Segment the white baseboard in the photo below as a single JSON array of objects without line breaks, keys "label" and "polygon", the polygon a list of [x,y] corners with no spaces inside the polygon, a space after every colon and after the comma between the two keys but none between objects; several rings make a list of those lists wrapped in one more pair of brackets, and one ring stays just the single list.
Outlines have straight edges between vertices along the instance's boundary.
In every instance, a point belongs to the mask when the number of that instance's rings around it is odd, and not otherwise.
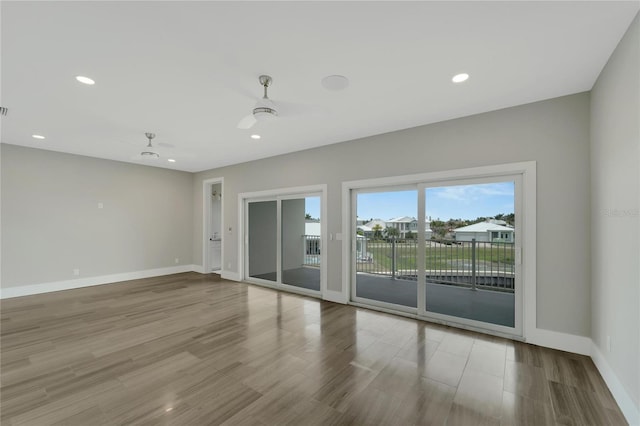
[{"label": "white baseboard", "polygon": [[591,353],[591,347],[592,343],[590,338],[586,337],[549,330],[536,328],[526,336],[526,342],[536,345],[545,347],[589,356]]},{"label": "white baseboard", "polygon": [[204,274],[204,269],[203,265],[191,265],[192,267],[191,271],[199,273]]},{"label": "white baseboard", "polygon": [[346,296],[343,292],[339,291],[326,290],[323,294],[322,298],[324,300],[342,304],[347,304],[348,300],[347,302]]},{"label": "white baseboard", "polygon": [[238,273],[229,271],[222,270],[221,273],[221,278],[224,279],[234,281],[241,281]]},{"label": "white baseboard", "polygon": [[124,281],[160,276],[193,271],[196,265],[180,265],[170,267],[145,270],[91,277],[37,284],[13,287],[8,287],[0,289],[0,299],[4,299],[45,293],[86,287]]},{"label": "white baseboard", "polygon": [[633,400],[627,392],[615,373],[611,368],[603,354],[595,343],[592,342],[591,353],[591,357],[595,365],[603,378],[630,426],[636,426],[640,425],[640,408],[634,404]]}]

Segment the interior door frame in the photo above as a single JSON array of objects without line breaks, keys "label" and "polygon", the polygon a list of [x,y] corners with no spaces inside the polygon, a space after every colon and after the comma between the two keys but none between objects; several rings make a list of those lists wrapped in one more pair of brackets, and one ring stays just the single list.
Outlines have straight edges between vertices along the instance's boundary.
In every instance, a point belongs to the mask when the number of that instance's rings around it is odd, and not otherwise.
[{"label": "interior door frame", "polygon": [[207,274],[211,273],[210,256],[210,250],[209,239],[211,236],[211,193],[211,189],[214,184],[221,184],[221,211],[220,215],[221,229],[220,235],[221,243],[221,266],[220,271],[221,275],[225,271],[224,254],[225,233],[224,230],[224,205],[225,201],[224,182],[224,177],[217,177],[203,180],[203,191],[202,195],[203,211],[202,239],[203,273]]},{"label": "interior door frame", "polygon": [[[238,193],[238,207],[240,228],[238,234],[238,259],[240,280],[250,283],[318,298],[323,298],[327,291],[327,184],[285,188],[253,192]],[[323,247],[320,254],[321,263],[320,268],[320,291],[316,291],[281,283],[282,254],[281,245],[281,200],[303,198],[308,197],[320,197],[321,246]],[[276,281],[261,280],[250,276],[248,272],[248,222],[249,218],[248,211],[248,203],[257,201],[276,201],[277,215],[277,226]]]},{"label": "interior door frame", "polygon": [[[534,335],[537,330],[536,304],[536,161],[526,161],[461,169],[449,170],[408,175],[342,182],[342,229],[345,236],[343,240],[342,301],[349,304],[360,305],[352,300],[351,282],[355,277],[355,253],[356,249],[355,234],[355,194],[357,190],[427,183],[434,184],[467,179],[497,178],[517,175],[521,175],[520,202],[522,212],[520,216],[521,224],[521,236],[515,247],[516,264],[520,264],[522,285],[521,310],[517,315],[522,326],[519,335],[509,332],[503,332],[438,318],[399,311],[382,306],[368,306],[376,309],[454,326],[507,337],[527,340],[527,336]],[[419,199],[418,213],[424,215]]]}]

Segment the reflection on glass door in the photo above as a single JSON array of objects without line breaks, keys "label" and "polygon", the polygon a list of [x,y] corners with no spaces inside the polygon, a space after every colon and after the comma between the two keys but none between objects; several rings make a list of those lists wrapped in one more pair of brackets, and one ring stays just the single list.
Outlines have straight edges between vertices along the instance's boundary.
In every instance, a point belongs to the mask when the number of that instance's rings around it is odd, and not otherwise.
[{"label": "reflection on glass door", "polygon": [[248,239],[248,277],[277,282],[277,201],[273,201],[267,201],[249,202],[247,207],[248,221],[248,227],[247,231]]},{"label": "reflection on glass door", "polygon": [[282,272],[281,283],[311,290],[320,291],[321,239],[320,196],[285,199],[281,200],[281,268]]},{"label": "reflection on glass door", "polygon": [[514,245],[518,237],[515,226],[515,181],[428,187],[424,189],[426,214],[428,218],[425,248],[426,312],[440,314],[488,323],[500,326],[515,327],[515,291],[516,273]]},{"label": "reflection on glass door", "polygon": [[371,192],[358,192],[356,198],[356,256],[355,297],[404,307],[417,308],[417,251],[418,243],[417,190],[406,190]]}]

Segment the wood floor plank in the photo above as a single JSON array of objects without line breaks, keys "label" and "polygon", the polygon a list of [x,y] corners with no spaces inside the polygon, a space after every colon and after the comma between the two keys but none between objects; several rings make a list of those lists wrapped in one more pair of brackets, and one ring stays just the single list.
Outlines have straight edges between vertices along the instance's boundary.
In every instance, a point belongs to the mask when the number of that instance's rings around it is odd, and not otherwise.
[{"label": "wood floor plank", "polygon": [[480,345],[474,343],[470,352],[467,364],[467,368],[469,368],[487,373],[500,378],[504,377],[506,361],[506,351],[498,348],[491,347]]},{"label": "wood floor plank", "polygon": [[624,418],[590,358],[444,326],[223,280],[213,275],[185,273],[18,298],[0,300],[0,420],[3,425],[261,425],[524,425],[625,424]]},{"label": "wood floor plank", "polygon": [[452,386],[457,387],[467,362],[467,357],[456,355],[437,350],[427,364],[424,375],[427,378]]},{"label": "wood floor plank", "polygon": [[501,426],[508,426],[515,425],[528,426],[551,425],[556,424],[550,400],[546,403],[533,399],[522,396],[507,391],[503,391],[503,398],[501,416]]},{"label": "wood floor plank", "polygon": [[548,382],[543,368],[516,362],[508,361],[506,365],[504,383],[504,389],[512,393],[539,401],[545,404],[551,404],[549,392]]},{"label": "wood floor plank", "polygon": [[478,419],[485,415],[494,418],[500,418],[500,413],[502,404],[503,390],[503,379],[484,372],[479,370],[475,370],[467,365],[457,388],[453,403],[465,408],[465,411],[474,411],[478,413]]},{"label": "wood floor plank", "polygon": [[557,423],[565,425],[611,425],[612,418],[608,414],[605,407],[602,407],[598,402],[594,394],[587,390],[580,389],[567,385],[550,381],[550,393],[556,419]]}]

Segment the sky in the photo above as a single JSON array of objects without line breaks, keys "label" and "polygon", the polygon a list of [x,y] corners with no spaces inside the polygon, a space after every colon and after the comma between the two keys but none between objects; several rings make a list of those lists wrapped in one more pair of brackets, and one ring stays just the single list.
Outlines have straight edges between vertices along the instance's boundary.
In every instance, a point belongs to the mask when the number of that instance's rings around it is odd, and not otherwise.
[{"label": "sky", "polygon": [[[435,187],[426,189],[426,216],[445,221],[449,219],[475,219],[479,217],[492,217],[500,213],[507,214],[514,212],[514,182],[501,182],[497,183]],[[406,191],[367,193],[358,194],[357,201],[357,216],[362,219],[378,218],[386,220],[396,217],[405,216],[417,217],[417,190]]]},{"label": "sky", "polygon": [[[514,182],[501,182],[497,183],[435,187],[426,189],[426,216],[445,221],[449,219],[475,219],[479,217],[492,217],[500,213],[507,214],[514,212]],[[397,217],[406,216],[417,217],[417,190],[365,193],[358,194],[357,201],[357,216],[362,219],[378,218],[385,220]],[[315,218],[320,218],[320,197],[306,197],[305,211]]]},{"label": "sky", "polygon": [[305,200],[305,212],[311,215],[312,218],[316,219],[320,219],[320,197],[306,197]]}]

